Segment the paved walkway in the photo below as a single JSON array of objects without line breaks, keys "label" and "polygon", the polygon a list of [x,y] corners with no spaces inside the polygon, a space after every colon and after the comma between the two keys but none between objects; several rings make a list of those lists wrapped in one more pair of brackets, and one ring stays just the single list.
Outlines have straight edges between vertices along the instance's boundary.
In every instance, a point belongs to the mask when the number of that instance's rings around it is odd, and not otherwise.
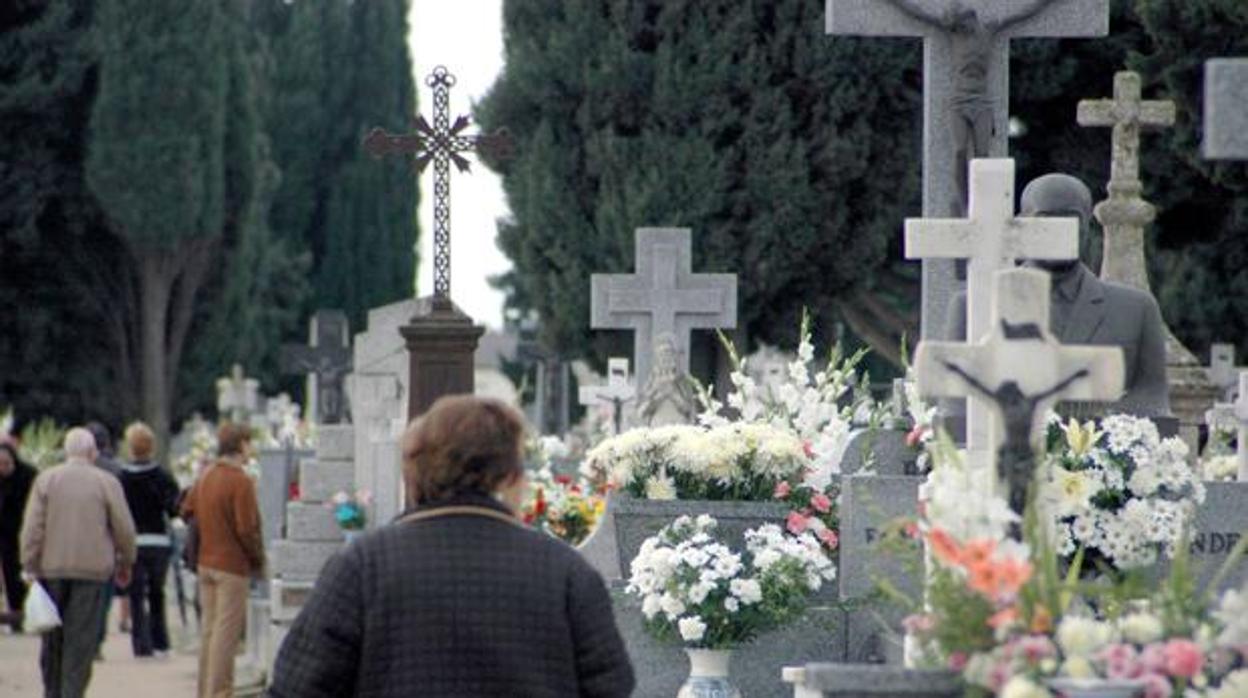
[{"label": "paved walkway", "polygon": [[[95,663],[86,698],[194,698],[196,690],[197,656],[193,638],[197,635],[192,617],[190,630],[183,627],[174,608],[170,618],[170,632],[175,648],[167,658],[138,660],[132,654],[129,633],[119,633],[114,603],[114,613],[108,625],[109,631],[103,651],[104,660]],[[6,627],[0,630],[0,696],[7,698],[39,698],[43,695],[38,660],[41,639],[35,635],[11,635]]]}]

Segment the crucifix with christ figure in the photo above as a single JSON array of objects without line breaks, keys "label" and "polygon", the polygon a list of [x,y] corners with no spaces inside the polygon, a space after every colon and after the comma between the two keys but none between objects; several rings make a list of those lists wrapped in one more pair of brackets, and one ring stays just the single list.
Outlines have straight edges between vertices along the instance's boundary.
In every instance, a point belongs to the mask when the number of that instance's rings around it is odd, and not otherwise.
[{"label": "crucifix with christ figure", "polygon": [[1119,347],[1062,346],[1049,331],[1050,279],[1045,272],[1028,269],[997,271],[992,299],[992,331],[973,343],[923,341],[914,355],[919,394],[932,397],[963,397],[976,394],[993,406],[992,419],[1005,428],[992,430],[998,443],[996,469],[998,481],[1007,489],[1010,508],[1021,516],[1026,499],[1027,488],[1033,478],[1036,446],[1046,412],[1059,400],[1117,400],[1123,392],[1125,371],[1122,351]]},{"label": "crucifix with christ figure", "polygon": [[449,91],[457,80],[444,66],[438,66],[426,79],[426,85],[432,88],[434,101],[432,126],[419,114],[415,122],[416,133],[395,136],[380,128],[373,129],[364,140],[364,147],[377,158],[394,153],[414,156],[413,163],[418,175],[432,162],[434,166],[434,303],[440,306],[450,306],[450,163],[454,163],[460,173],[470,171],[470,162],[463,154],[475,151],[496,158],[509,157],[513,142],[505,129],[500,129],[491,134],[472,135],[463,133],[471,121],[470,117],[461,114],[451,123],[449,107]]},{"label": "crucifix with christ figure", "polygon": [[636,389],[629,379],[629,362],[627,358],[613,357],[608,359],[607,384],[601,385],[583,386],[579,388],[578,394],[580,405],[591,407],[600,404],[608,404],[612,409],[612,422],[615,434],[621,433],[624,405],[636,396]]}]

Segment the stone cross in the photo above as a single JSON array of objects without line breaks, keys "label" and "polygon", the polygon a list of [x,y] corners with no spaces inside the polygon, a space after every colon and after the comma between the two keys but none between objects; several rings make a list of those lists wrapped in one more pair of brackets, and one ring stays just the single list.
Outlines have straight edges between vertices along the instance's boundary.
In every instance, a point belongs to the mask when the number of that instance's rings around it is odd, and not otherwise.
[{"label": "stone cross", "polygon": [[239,423],[245,422],[251,413],[257,409],[259,381],[245,377],[244,371],[241,365],[234,363],[229,377],[220,378],[215,382],[218,395],[217,404],[218,413],[222,416],[228,415],[230,420]]},{"label": "stone cross", "polygon": [[309,378],[309,387],[306,398],[310,416],[320,424],[335,424],[345,421],[347,411],[344,396],[344,378],[351,371],[352,363],[348,318],[344,312],[337,310],[319,310],[310,321],[308,346],[296,345],[286,345],[282,347],[282,371],[287,374],[306,374]]},{"label": "stone cross", "polygon": [[450,185],[449,166],[452,161],[461,173],[470,171],[470,163],[461,153],[477,151],[503,158],[510,154],[511,140],[505,128],[488,135],[467,135],[462,132],[470,124],[470,117],[461,115],[451,124],[449,112],[449,91],[457,80],[444,66],[437,66],[426,79],[426,85],[432,89],[434,114],[432,127],[421,115],[416,118],[416,133],[408,135],[392,135],[380,128],[373,129],[364,140],[364,147],[376,157],[394,153],[413,155],[416,172],[421,173],[431,161],[434,165],[434,300],[438,306],[450,306]]},{"label": "stone cross", "polygon": [[[974,154],[980,157],[1001,157],[1007,153],[1009,78],[1009,41],[1014,37],[1102,37],[1108,32],[1109,0],[1060,0],[1048,4],[1031,0],[962,0],[961,6],[975,10],[984,19],[978,23],[987,30],[971,36],[950,30],[950,23],[921,19],[913,10],[917,2],[909,2],[912,12],[893,0],[826,0],[826,30],[828,34],[894,37],[921,37],[924,44],[924,102],[923,215],[931,218],[963,214],[963,202],[958,200],[957,185],[965,175],[965,163],[957,160],[954,126],[964,108],[957,105],[970,83],[983,84],[978,107],[991,118],[987,152]],[[923,338],[939,338],[947,315],[947,304],[957,289],[954,260],[932,259],[923,261],[921,310]],[[956,0],[923,1],[933,8],[928,14],[955,9]]]},{"label": "stone cross", "polygon": [[1241,482],[1248,482],[1248,370],[1241,370],[1238,377],[1239,398],[1233,403],[1218,403],[1210,410],[1206,420],[1211,430],[1217,426],[1224,425],[1233,425],[1237,433],[1237,479]]},{"label": "stone cross", "polygon": [[[908,259],[950,258],[968,260],[966,336],[950,340],[976,342],[994,328],[995,321],[991,307],[995,272],[1011,267],[1017,259],[1067,260],[1078,257],[1078,220],[1062,218],[1026,218],[1014,216],[1014,161],[1010,159],[976,159],[970,163],[970,203],[968,219],[907,219],[905,223],[905,254]],[[984,417],[986,409],[980,397],[972,395],[967,409],[967,448],[973,451],[991,448],[988,421]]]},{"label": "stone cross", "polygon": [[587,407],[605,403],[612,407],[612,419],[615,434],[619,434],[621,430],[624,404],[636,397],[636,388],[629,380],[629,363],[627,358],[612,357],[608,359],[607,383],[603,385],[583,386],[579,388],[578,394],[580,404]]},{"label": "stone cross", "polygon": [[1045,414],[1058,400],[1113,401],[1122,396],[1125,374],[1123,353],[1119,347],[1061,346],[1048,328],[1050,315],[1049,274],[1029,269],[1013,269],[996,272],[992,308],[992,330],[973,343],[923,341],[917,348],[914,360],[919,394],[932,397],[991,396],[994,444],[997,448],[997,469],[1000,479],[1009,482],[1011,508],[1021,513],[1023,494],[1031,476],[1032,454],[1042,434]]},{"label": "stone cross", "polygon": [[1218,58],[1206,61],[1203,153],[1207,159],[1248,160],[1248,58]]},{"label": "stone cross", "polygon": [[645,386],[649,378],[655,339],[665,334],[672,334],[684,375],[689,373],[690,330],[694,329],[735,328],[737,319],[737,284],[735,274],[692,274],[691,230],[687,228],[638,228],[635,235],[635,274],[593,274],[591,280],[591,327],[595,329],[630,329],[634,331],[634,362],[636,366],[636,385]]}]

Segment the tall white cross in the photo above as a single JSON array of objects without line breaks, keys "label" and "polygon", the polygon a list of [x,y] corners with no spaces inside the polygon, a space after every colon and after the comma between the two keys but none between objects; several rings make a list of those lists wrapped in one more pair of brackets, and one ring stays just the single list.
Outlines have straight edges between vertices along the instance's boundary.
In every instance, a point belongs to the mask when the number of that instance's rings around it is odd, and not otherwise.
[{"label": "tall white cross", "polygon": [[[970,165],[970,197],[968,219],[906,219],[905,224],[905,254],[907,259],[968,259],[966,337],[952,339],[976,342],[993,328],[994,322],[991,304],[993,276],[998,270],[1012,268],[1017,259],[1066,260],[1078,258],[1078,220],[1073,218],[1031,218],[1014,216],[1014,160],[1004,159],[974,159]],[[986,408],[979,397],[972,395],[967,408],[967,448],[972,451],[991,449],[995,440],[990,431],[990,422],[984,417]]]},{"label": "tall white cross", "polygon": [[581,386],[578,391],[579,403],[583,406],[591,407],[606,403],[611,406],[613,426],[616,434],[621,432],[623,405],[635,397],[636,389],[629,379],[629,363],[627,358],[613,357],[608,359],[608,370],[607,383],[603,385]]},{"label": "tall white cross", "polygon": [[[1122,349],[1117,347],[1062,346],[1049,330],[1050,278],[1046,272],[1020,268],[996,272],[991,307],[991,330],[974,343],[922,341],[916,349],[915,368],[918,391],[924,396],[951,398],[970,396],[976,392],[949,365],[955,366],[975,377],[979,382],[994,389],[1013,381],[1024,394],[1031,396],[1041,394],[1081,371],[1087,371],[1086,377],[1043,399],[1036,407],[1031,432],[1034,445],[1043,431],[1044,414],[1059,400],[1110,401],[1119,399],[1124,389],[1125,371]],[[1002,433],[999,426],[1002,416],[996,405],[990,405],[994,439],[991,448],[999,447]]]},{"label": "tall white cross", "polygon": [[1210,410],[1206,419],[1207,423],[1211,429],[1221,425],[1233,425],[1237,432],[1237,479],[1241,482],[1248,482],[1248,370],[1241,370],[1238,377],[1239,397],[1234,403],[1218,403]]},{"label": "tall white cross", "polygon": [[231,420],[237,422],[243,422],[257,409],[259,382],[255,379],[245,377],[243,369],[240,364],[233,364],[230,376],[221,378],[216,381],[216,387],[218,395],[217,408],[220,416],[228,415]]}]

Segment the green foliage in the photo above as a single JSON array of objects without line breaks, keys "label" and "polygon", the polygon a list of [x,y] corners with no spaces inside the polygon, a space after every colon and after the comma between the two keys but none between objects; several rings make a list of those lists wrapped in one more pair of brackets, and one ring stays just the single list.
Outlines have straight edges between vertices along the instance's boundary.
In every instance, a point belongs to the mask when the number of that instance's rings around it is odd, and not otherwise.
[{"label": "green foliage", "polygon": [[65,433],[69,430],[51,418],[46,417],[30,423],[21,431],[19,454],[23,460],[40,469],[49,468],[59,463],[63,458],[61,448]]},{"label": "green foliage", "polygon": [[516,269],[499,280],[513,309],[541,315],[544,343],[567,353],[608,350],[611,341],[589,332],[589,273],[632,270],[633,229],[651,224],[693,228],[695,271],[731,271],[739,274],[739,321],[751,337],[792,345],[791,332],[803,304],[821,310],[818,325],[832,327],[833,302],[876,284],[876,272],[896,257],[896,224],[917,202],[918,171],[913,158],[897,154],[918,152],[918,94],[906,83],[907,70],[919,57],[918,45],[825,36],[823,2],[816,0],[744,3],[727,0],[708,2],[542,3],[514,0],[504,4],[507,68],[477,112],[486,129],[506,126],[518,137],[517,158],[504,167],[504,185],[515,217],[499,225],[499,242]]}]

